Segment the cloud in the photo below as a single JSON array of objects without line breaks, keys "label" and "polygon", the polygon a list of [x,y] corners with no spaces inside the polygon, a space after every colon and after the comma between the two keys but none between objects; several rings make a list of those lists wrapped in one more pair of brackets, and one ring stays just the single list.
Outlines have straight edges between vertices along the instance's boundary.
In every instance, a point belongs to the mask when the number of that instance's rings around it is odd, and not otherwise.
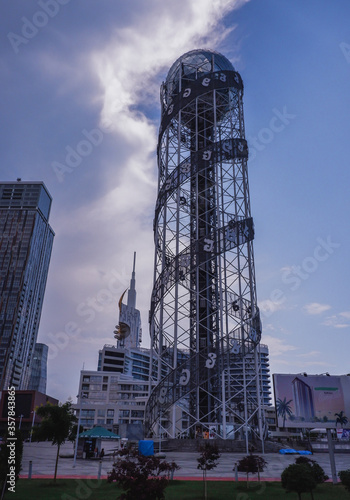
[{"label": "cloud", "polygon": [[308,358],[312,357],[317,356],[322,353],[320,351],[316,351],[315,349],[315,351],[311,351],[307,353],[298,354],[299,357],[303,357]]},{"label": "cloud", "polygon": [[268,335],[264,335],[263,341],[268,345],[269,349],[269,353],[271,357],[276,357],[297,349],[295,346],[285,343],[284,340],[279,338]]},{"label": "cloud", "polygon": [[[328,316],[323,323],[326,326],[339,329],[348,328],[350,327],[350,323],[348,322],[344,322],[344,316],[346,319],[350,319],[348,315],[348,313],[339,313],[341,314],[337,315]],[[346,314],[346,316],[343,315]]]},{"label": "cloud", "polygon": [[320,304],[315,302],[316,303],[311,303],[304,306],[304,308],[303,308],[306,313],[312,315],[317,315],[322,313],[332,308],[330,307],[332,306],[324,304]]},{"label": "cloud", "polygon": [[[115,130],[130,138],[130,129],[139,124],[146,128],[155,126],[143,114],[133,108],[137,103],[145,105],[148,100],[158,104],[159,82],[159,72],[168,69],[173,62],[186,51],[203,46],[218,47],[234,27],[225,28],[221,21],[227,13],[246,2],[239,0],[204,0],[200,2],[196,0],[184,0],[174,3],[175,13],[169,8],[169,4],[159,0],[151,2],[151,6],[138,17],[133,25],[117,29],[109,45],[92,55],[91,62],[100,80],[103,101],[102,120],[112,122]],[[157,75],[157,82],[153,79]]]},{"label": "cloud", "polygon": [[259,308],[262,314],[267,316],[267,317],[274,313],[275,312],[284,308],[282,303],[280,302],[272,301],[271,299],[267,299],[265,300],[259,301]]}]

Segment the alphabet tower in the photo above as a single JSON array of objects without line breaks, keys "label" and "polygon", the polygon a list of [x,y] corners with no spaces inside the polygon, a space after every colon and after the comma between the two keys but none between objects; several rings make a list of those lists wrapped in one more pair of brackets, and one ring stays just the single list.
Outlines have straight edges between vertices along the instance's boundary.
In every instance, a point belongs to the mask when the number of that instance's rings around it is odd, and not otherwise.
[{"label": "alphabet tower", "polygon": [[247,442],[254,434],[261,439],[264,433],[261,406],[261,375],[259,351],[261,324],[257,304],[253,252],[254,227],[251,216],[247,168],[248,149],[244,131],[242,79],[224,55],[208,50],[193,50],[183,55],[173,64],[161,89],[161,119],[158,147],[159,180],[154,222],[155,253],[154,278],[150,314],[151,347],[153,356],[151,393],[146,410],[146,429],[161,437],[198,436],[243,439]]}]

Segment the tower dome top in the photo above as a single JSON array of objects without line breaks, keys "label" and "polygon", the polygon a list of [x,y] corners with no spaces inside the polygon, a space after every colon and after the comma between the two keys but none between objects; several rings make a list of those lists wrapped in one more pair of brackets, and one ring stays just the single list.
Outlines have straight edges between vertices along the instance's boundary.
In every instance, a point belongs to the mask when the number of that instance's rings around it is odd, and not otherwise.
[{"label": "tower dome top", "polygon": [[201,73],[203,74],[215,71],[226,70],[234,70],[234,68],[230,61],[223,55],[215,51],[208,49],[195,49],[184,54],[176,60],[169,70],[166,80],[166,84],[172,83],[174,84],[179,80],[181,73],[183,77],[189,75],[196,73]]}]

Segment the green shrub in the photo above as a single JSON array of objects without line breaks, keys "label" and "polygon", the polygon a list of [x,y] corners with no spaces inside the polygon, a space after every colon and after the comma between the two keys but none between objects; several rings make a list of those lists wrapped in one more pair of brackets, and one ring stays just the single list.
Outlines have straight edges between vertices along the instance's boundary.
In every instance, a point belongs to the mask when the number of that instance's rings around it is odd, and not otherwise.
[{"label": "green shrub", "polygon": [[350,469],[346,469],[348,470],[340,471],[338,474],[339,477],[342,483],[349,492],[350,490]]},{"label": "green shrub", "polygon": [[309,457],[303,456],[299,456],[295,461],[296,464],[303,464],[309,467],[312,474],[315,479],[317,484],[321,484],[328,480],[329,479],[328,475],[326,475],[322,467],[314,460],[307,458]]},{"label": "green shrub", "polygon": [[315,478],[312,473],[309,466],[305,464],[291,464],[283,471],[281,477],[282,487],[290,492],[297,492],[299,500],[301,500],[301,494],[305,492],[311,492],[316,487],[317,483]]}]

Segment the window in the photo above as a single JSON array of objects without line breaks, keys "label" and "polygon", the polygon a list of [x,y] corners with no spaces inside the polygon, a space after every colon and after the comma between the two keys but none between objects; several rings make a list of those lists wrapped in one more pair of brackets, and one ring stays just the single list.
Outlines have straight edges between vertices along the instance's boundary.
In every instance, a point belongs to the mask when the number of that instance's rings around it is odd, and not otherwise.
[{"label": "window", "polygon": [[124,358],[124,353],[115,352],[109,351],[105,351],[105,357],[108,356],[115,357]]},{"label": "window", "polygon": [[147,386],[141,385],[133,385],[133,390],[136,391],[147,391]]},{"label": "window", "polygon": [[114,409],[108,409],[107,412],[107,417],[113,417],[114,415]]},{"label": "window", "polygon": [[93,409],[82,409],[81,414],[82,417],[90,417],[94,418],[95,412],[95,410]]},{"label": "window", "polygon": [[101,385],[99,384],[90,384],[90,390],[93,391],[100,391],[101,389]]},{"label": "window", "polygon": [[105,409],[98,409],[97,412],[97,416],[100,417],[105,417]]},{"label": "window", "polygon": [[141,410],[132,410],[131,415],[131,417],[136,418],[143,418],[144,416],[144,412]]},{"label": "window", "polygon": [[92,419],[81,419],[80,423],[81,423],[82,426],[91,426],[91,428],[94,424],[94,420]]}]

